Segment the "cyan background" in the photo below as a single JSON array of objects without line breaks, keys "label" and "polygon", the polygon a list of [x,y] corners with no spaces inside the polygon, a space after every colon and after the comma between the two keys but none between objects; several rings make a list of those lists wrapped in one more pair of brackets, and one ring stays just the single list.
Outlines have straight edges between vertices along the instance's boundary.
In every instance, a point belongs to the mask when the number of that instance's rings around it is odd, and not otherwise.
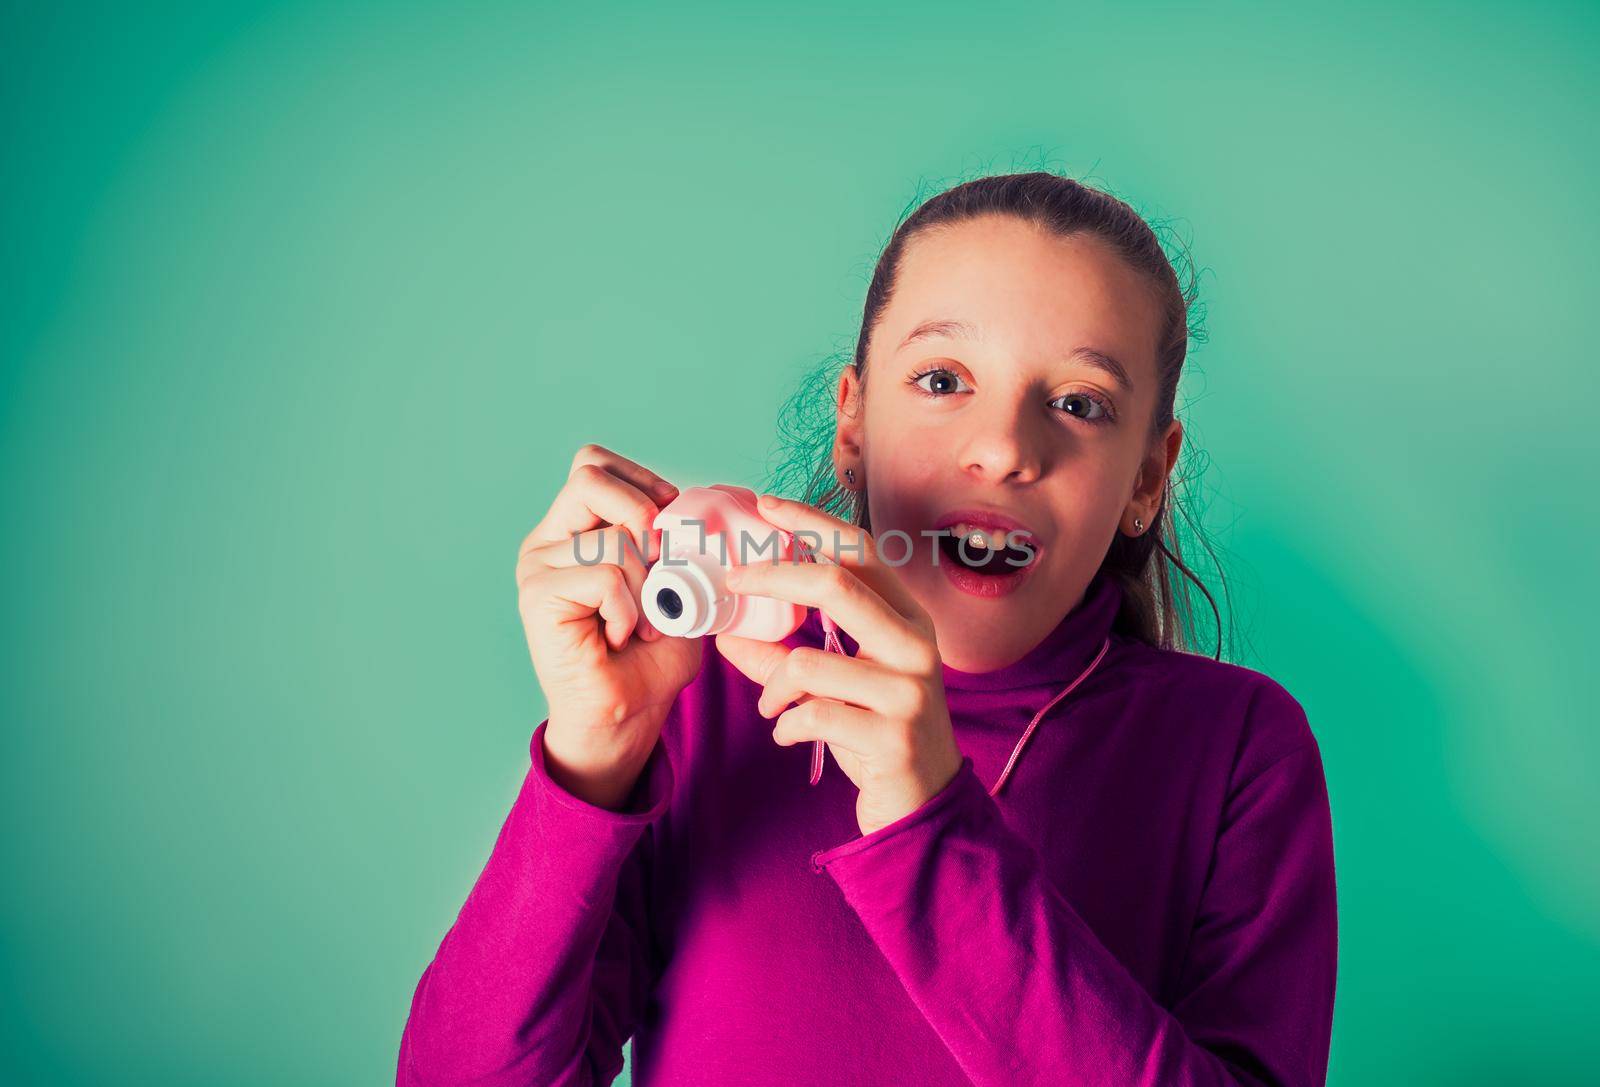
[{"label": "cyan background", "polygon": [[1248,655],[1305,704],[1323,748],[1336,825],[1342,957],[1331,1079],[1336,1085],[1590,1083],[1600,1065],[1600,876],[1597,811],[1594,346],[1599,8],[1591,4],[1029,5],[811,3],[804,13],[737,5],[200,5],[156,11],[8,4],[0,15],[0,476],[4,489],[4,747],[0,759],[0,1080],[17,1084],[344,1084],[389,1082],[412,988],[479,870],[526,767],[528,734],[544,714],[514,607],[513,556],[586,440],[601,441],[684,482],[762,482],[776,463],[777,412],[805,375],[853,340],[871,263],[909,201],[968,175],[1044,165],[1109,185],[1151,216],[1178,218],[1201,267],[1210,341],[1195,352],[1184,397]]}]

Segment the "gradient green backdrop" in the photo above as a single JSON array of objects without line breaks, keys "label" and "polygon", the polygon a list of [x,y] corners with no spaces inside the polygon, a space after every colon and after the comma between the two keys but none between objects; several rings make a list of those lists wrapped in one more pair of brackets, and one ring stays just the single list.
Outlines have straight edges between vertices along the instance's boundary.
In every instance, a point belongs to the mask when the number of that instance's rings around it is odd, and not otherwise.
[{"label": "gradient green backdrop", "polygon": [[1202,267],[1209,335],[1184,386],[1190,432],[1209,455],[1207,522],[1225,549],[1248,663],[1278,677],[1306,706],[1325,753],[1336,831],[1342,950],[1331,1081],[1341,1085],[1595,1082],[1600,974],[1594,559],[1594,312],[1600,10],[1591,4],[1148,7],[842,3],[760,14],[744,6],[202,6],[159,14],[7,4],[1,18],[0,478],[4,487],[4,747],[0,754],[0,1081],[19,1084],[345,1084],[389,1082],[412,988],[483,862],[527,764],[527,737],[544,713],[514,607],[514,549],[553,497],[579,444],[599,440],[686,483],[767,479],[779,408],[808,371],[854,339],[867,272],[908,200],[971,174],[1045,165],[1108,184],[1150,215],[1178,217]]}]

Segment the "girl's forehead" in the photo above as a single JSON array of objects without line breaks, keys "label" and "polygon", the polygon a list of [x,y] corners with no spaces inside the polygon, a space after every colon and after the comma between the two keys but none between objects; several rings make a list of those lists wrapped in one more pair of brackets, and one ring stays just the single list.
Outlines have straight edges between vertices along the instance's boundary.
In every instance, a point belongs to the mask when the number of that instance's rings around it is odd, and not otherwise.
[{"label": "girl's forehead", "polygon": [[1102,239],[1090,234],[1056,235],[1035,225],[990,217],[951,226],[910,239],[897,269],[895,295],[907,301],[934,299],[973,296],[990,304],[1012,299],[1034,304],[1045,303],[1097,312],[1123,310],[1138,313],[1153,293],[1146,279]]},{"label": "girl's forehead", "polygon": [[910,336],[913,343],[935,341],[923,331],[933,325],[948,339],[964,339],[1029,354],[1091,348],[1124,360],[1129,370],[1153,368],[1161,314],[1151,283],[1099,239],[1089,235],[1057,236],[1026,223],[972,221],[913,238],[904,249],[889,302],[880,318],[884,355],[895,355]]}]

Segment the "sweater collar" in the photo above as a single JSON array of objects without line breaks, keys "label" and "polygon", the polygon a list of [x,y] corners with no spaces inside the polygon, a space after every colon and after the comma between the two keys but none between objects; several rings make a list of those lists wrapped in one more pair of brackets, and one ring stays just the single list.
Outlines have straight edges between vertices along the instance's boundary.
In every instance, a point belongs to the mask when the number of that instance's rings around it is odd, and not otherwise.
[{"label": "sweater collar", "polygon": [[[1001,669],[978,673],[964,672],[941,664],[946,690],[993,691],[1017,689],[1068,681],[1081,672],[1094,659],[1111,628],[1122,601],[1122,589],[1105,571],[1097,571],[1077,605],[1063,617],[1056,627],[1022,657]],[[824,639],[818,611],[812,607],[800,629],[786,641],[821,647]],[[842,628],[839,639],[852,656],[859,646]]]},{"label": "sweater collar", "polygon": [[981,691],[1010,690],[1069,680],[1083,670],[1095,657],[1110,632],[1121,603],[1122,590],[1115,580],[1103,571],[1097,571],[1078,602],[1043,639],[1019,659],[999,669],[977,673],[960,671],[942,664],[944,684],[947,689]]}]

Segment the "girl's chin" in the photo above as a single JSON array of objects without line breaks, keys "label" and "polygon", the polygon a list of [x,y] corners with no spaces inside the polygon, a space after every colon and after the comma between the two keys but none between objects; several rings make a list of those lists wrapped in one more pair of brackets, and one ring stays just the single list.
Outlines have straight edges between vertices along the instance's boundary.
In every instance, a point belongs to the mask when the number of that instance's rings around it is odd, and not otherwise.
[{"label": "girl's chin", "polygon": [[952,582],[942,568],[922,567],[907,583],[933,620],[945,664],[962,672],[987,672],[1021,656],[1037,640],[1026,633],[1042,620],[1038,612],[1049,595],[1045,582],[1037,580],[1038,571],[1034,571],[1033,584],[1026,592],[1013,590],[1000,595],[967,593]]}]

